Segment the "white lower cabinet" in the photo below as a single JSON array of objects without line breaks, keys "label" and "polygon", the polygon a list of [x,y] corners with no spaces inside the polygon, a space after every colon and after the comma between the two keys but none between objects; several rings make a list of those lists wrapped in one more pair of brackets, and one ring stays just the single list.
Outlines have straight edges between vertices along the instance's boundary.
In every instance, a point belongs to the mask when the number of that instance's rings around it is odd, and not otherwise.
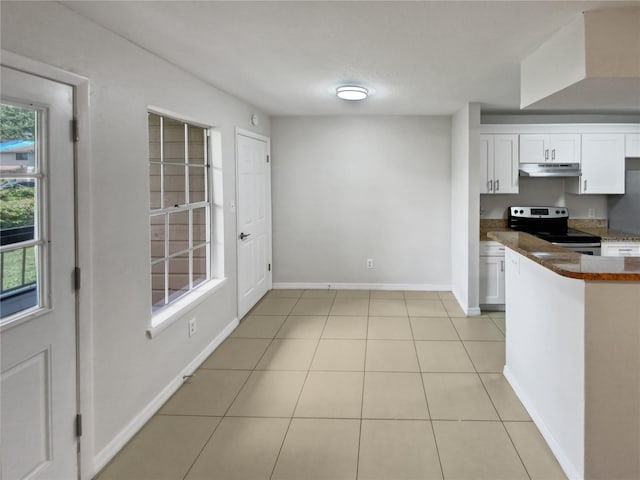
[{"label": "white lower cabinet", "polygon": [[603,241],[601,245],[601,256],[614,256],[618,257],[627,256],[640,256],[640,242],[609,242]]},{"label": "white lower cabinet", "polygon": [[480,241],[479,288],[479,303],[482,305],[501,304],[505,304],[505,248],[501,243],[490,241]]}]

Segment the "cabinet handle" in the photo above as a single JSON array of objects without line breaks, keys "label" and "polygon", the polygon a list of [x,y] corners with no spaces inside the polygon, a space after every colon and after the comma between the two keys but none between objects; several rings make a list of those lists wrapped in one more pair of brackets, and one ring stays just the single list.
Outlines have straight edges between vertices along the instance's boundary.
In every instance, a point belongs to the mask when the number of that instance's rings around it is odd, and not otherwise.
[{"label": "cabinet handle", "polygon": [[546,149],[545,148],[544,155],[545,160],[548,160],[549,158],[549,151],[550,150]]},{"label": "cabinet handle", "polygon": [[489,192],[493,191],[493,180],[489,180],[488,183],[488,190]]},{"label": "cabinet handle", "polygon": [[619,248],[618,251],[621,252],[631,252],[634,250],[630,248]]},{"label": "cabinet handle", "polygon": [[495,190],[496,192],[499,191],[499,180],[496,180],[495,183]]},{"label": "cabinet handle", "polygon": [[555,160],[555,149],[552,149],[552,160]]},{"label": "cabinet handle", "polygon": [[587,180],[586,178],[583,182],[583,191],[586,192],[587,190]]},{"label": "cabinet handle", "polygon": [[501,260],[500,263],[500,271],[503,272],[504,272],[504,260]]}]

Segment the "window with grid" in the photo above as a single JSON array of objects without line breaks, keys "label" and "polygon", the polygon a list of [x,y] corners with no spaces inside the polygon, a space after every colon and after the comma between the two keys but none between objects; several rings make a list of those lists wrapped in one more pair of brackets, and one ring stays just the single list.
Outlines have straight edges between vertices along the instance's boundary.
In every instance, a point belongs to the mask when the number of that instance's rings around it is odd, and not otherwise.
[{"label": "window with grid", "polygon": [[211,197],[208,167],[209,160],[206,128],[162,115],[150,112],[148,116],[149,132],[150,192],[150,230],[152,293],[152,312],[156,312],[180,298],[211,278],[211,246],[210,223]]}]

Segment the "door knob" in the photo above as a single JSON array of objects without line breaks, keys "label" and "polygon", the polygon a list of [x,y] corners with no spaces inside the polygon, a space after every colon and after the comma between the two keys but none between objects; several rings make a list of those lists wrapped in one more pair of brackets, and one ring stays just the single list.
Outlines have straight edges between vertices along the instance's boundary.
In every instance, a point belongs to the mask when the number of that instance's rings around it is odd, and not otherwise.
[{"label": "door knob", "polygon": [[251,235],[252,234],[246,234],[242,232],[239,236],[240,239],[243,240]]}]

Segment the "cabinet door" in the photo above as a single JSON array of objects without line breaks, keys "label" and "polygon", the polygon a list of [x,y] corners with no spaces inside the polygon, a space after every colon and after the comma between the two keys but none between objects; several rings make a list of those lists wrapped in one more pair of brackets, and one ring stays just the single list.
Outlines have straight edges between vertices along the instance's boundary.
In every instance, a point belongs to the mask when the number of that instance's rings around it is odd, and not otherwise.
[{"label": "cabinet door", "polygon": [[493,179],[494,193],[503,194],[518,193],[518,171],[519,167],[518,144],[518,135],[495,135],[493,152],[494,154],[494,175]]},{"label": "cabinet door", "polygon": [[521,134],[519,137],[519,151],[520,163],[543,163],[546,161],[545,156],[545,150],[547,153],[548,158],[548,150],[545,149],[546,138],[547,136],[543,134]]},{"label": "cabinet door", "polygon": [[582,134],[582,152],[580,193],[593,194],[624,194],[625,180],[624,134]]},{"label": "cabinet door", "polygon": [[548,161],[556,163],[579,163],[581,157],[580,153],[581,147],[581,134],[554,134],[548,136],[548,140],[546,146],[548,152]]},{"label": "cabinet door", "polygon": [[479,304],[505,304],[505,289],[504,256],[499,257],[495,256],[488,257],[482,256],[480,258],[479,271],[480,275],[479,282],[480,289],[479,294]]},{"label": "cabinet door", "polygon": [[480,153],[480,194],[492,193],[493,183],[493,135],[480,135],[480,144],[481,148]]}]

